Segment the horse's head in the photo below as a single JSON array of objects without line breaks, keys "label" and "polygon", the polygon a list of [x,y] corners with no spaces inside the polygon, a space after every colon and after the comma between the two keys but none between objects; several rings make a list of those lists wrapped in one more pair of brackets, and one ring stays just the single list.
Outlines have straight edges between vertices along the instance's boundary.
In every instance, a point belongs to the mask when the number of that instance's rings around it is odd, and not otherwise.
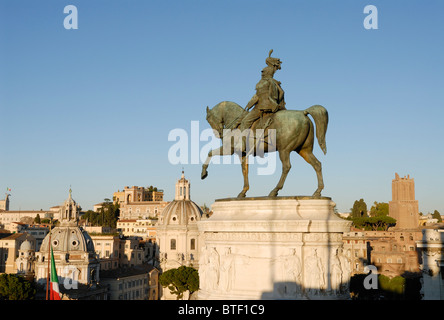
[{"label": "horse's head", "polygon": [[212,128],[212,129],[218,133],[218,136],[215,134],[216,137],[222,137],[223,135],[224,124],[223,119],[218,113],[213,110],[209,109],[207,105],[206,110],[206,119]]}]

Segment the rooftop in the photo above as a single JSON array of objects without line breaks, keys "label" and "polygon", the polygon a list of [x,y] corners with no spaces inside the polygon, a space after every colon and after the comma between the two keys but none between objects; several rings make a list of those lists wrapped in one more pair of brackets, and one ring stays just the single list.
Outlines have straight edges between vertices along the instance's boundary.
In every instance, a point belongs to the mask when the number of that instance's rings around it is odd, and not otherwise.
[{"label": "rooftop", "polygon": [[2,240],[14,240],[22,236],[23,235],[25,234],[23,233],[14,233],[10,235],[5,237],[6,238],[2,238]]},{"label": "rooftop", "polygon": [[146,264],[141,264],[143,265],[139,265],[132,267],[125,268],[121,268],[110,270],[106,270],[100,271],[100,278],[105,279],[115,279],[133,276],[143,274],[149,273],[151,271],[156,268],[152,265]]}]

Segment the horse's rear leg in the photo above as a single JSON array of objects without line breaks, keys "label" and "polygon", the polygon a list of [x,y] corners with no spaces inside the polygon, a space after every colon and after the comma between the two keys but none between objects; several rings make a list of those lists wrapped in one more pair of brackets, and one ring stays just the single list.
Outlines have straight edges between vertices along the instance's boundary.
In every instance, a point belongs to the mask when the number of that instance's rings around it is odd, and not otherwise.
[{"label": "horse's rear leg", "polygon": [[316,171],[318,183],[318,187],[316,191],[314,192],[313,197],[318,198],[321,196],[321,191],[322,191],[324,187],[322,171],[322,166],[320,162],[313,154],[311,149],[303,149],[298,153],[310,164],[311,164],[315,171]]},{"label": "horse's rear leg", "polygon": [[282,172],[281,177],[276,187],[270,192],[268,196],[270,197],[274,197],[278,195],[278,191],[282,189],[287,176],[291,168],[290,157],[290,153],[291,152],[282,150],[283,151],[279,151],[279,156],[282,163]]}]

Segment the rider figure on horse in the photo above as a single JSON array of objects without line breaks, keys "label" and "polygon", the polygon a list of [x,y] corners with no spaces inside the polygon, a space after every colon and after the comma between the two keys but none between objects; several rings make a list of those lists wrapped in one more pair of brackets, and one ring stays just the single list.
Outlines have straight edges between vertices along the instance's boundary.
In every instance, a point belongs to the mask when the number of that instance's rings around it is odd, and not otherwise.
[{"label": "rider figure on horse", "polygon": [[267,67],[262,70],[262,76],[260,81],[256,85],[256,93],[250,100],[245,108],[247,111],[254,107],[238,124],[240,130],[251,129],[253,123],[261,117],[265,113],[273,113],[285,109],[284,92],[281,87],[281,83],[273,78],[275,72],[281,69],[281,63],[280,59],[271,57],[272,50],[269,51],[269,56],[266,60]]}]

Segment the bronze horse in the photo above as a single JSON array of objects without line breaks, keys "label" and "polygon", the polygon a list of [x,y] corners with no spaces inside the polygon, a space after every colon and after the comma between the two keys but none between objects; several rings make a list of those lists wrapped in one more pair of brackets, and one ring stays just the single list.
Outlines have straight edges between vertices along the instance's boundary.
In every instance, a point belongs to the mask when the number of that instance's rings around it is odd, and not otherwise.
[{"label": "bronze horse", "polygon": [[[269,193],[268,197],[277,197],[278,191],[282,189],[288,173],[291,167],[290,160],[290,153],[294,151],[304,158],[308,163],[312,165],[317,174],[318,186],[312,197],[319,198],[324,187],[321,164],[316,157],[312,154],[313,149],[315,132],[313,124],[308,115],[309,114],[313,117],[316,127],[316,135],[319,145],[326,155],[326,149],[325,136],[328,123],[328,112],[322,105],[315,105],[303,111],[293,110],[283,110],[279,111],[273,115],[273,120],[267,130],[275,129],[275,146],[269,147],[267,141],[263,144],[263,152],[269,152],[278,151],[280,159],[282,163],[282,173],[279,181],[275,188]],[[206,112],[207,114],[206,119],[210,125],[217,133],[222,140],[222,147],[210,151],[206,160],[202,167],[201,179],[205,179],[208,174],[207,169],[212,156],[218,155],[220,156],[238,154],[241,160],[242,171],[244,179],[244,185],[242,191],[239,193],[238,198],[243,198],[249,189],[248,174],[248,157],[249,153],[245,145],[233,143],[227,139],[223,138],[224,129],[228,129],[229,125],[235,122],[237,118],[241,117],[245,110],[236,103],[228,101],[223,101],[211,109],[207,107]]]}]

